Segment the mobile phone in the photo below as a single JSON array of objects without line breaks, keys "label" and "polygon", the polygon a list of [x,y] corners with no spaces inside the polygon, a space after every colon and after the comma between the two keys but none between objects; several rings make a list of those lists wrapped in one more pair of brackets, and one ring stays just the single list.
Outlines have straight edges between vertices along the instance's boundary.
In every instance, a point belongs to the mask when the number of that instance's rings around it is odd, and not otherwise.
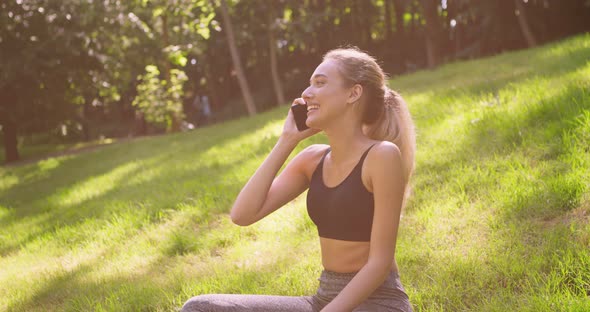
[{"label": "mobile phone", "polygon": [[299,131],[302,131],[309,128],[306,124],[307,114],[307,104],[303,105],[299,104],[295,104],[291,106],[291,110],[292,110],[296,125]]}]

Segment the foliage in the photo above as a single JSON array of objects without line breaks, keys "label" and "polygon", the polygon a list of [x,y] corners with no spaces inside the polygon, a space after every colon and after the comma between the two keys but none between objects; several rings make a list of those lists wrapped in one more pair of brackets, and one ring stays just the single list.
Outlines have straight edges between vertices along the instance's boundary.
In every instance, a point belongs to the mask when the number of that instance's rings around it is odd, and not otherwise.
[{"label": "foliage", "polygon": [[171,69],[169,80],[159,79],[160,72],[156,65],[148,65],[144,74],[138,77],[141,81],[137,88],[139,92],[132,103],[144,114],[146,120],[156,125],[164,125],[170,132],[174,118],[184,118],[182,108],[183,84],[187,81],[187,77],[183,71],[176,69]]},{"label": "foliage", "polygon": [[[183,70],[187,77],[183,101],[186,105],[197,94],[209,96],[215,121],[244,115],[236,73],[220,21],[219,2],[207,0],[172,0],[86,1],[12,0],[0,2],[0,120],[5,148],[21,148],[22,137],[41,134],[51,134],[59,138],[62,127],[70,128],[68,134],[83,129],[86,134],[79,140],[91,140],[106,135],[95,125],[114,122],[128,125],[127,134],[140,135],[147,133],[134,129],[142,123],[132,102],[138,92],[136,77],[145,72],[146,65],[155,64],[163,74],[160,78],[166,81],[171,68]],[[271,72],[269,43],[275,47],[279,80],[284,81],[286,98],[298,97],[324,52],[341,45],[356,45],[376,56],[390,75],[406,73],[431,65],[494,54],[527,47],[517,17],[525,16],[537,42],[542,43],[589,30],[590,8],[587,1],[542,0],[522,3],[524,13],[517,12],[514,1],[481,1],[467,0],[445,1],[377,0],[282,0],[278,1],[228,1],[230,15],[236,30],[235,41],[258,111],[265,111],[276,104],[267,78]],[[183,112],[185,119],[195,118],[191,111]],[[272,43],[266,35],[271,28],[274,33]]]}]

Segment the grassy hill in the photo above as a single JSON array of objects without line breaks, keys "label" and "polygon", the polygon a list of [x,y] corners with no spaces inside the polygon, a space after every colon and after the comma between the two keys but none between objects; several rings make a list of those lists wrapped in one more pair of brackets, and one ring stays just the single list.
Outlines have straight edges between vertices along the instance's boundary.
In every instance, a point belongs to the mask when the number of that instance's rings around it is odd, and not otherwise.
[{"label": "grassy hill", "polygon": [[[322,264],[316,230],[305,210],[305,194],[254,225],[243,228],[232,224],[227,213],[238,192],[271,150],[281,131],[288,105],[252,118],[237,120],[190,132],[111,144],[85,153],[56,157],[16,167],[0,167],[0,311],[174,311],[192,296],[205,293],[249,293],[287,295],[314,294]],[[405,97],[417,125],[418,147],[413,196],[402,218],[397,251],[401,279],[417,311],[589,311],[590,305],[590,33],[534,49],[508,53],[489,58],[444,65],[434,71],[422,71],[392,79],[390,85]],[[309,144],[328,142],[322,133],[302,142],[289,159]]]}]

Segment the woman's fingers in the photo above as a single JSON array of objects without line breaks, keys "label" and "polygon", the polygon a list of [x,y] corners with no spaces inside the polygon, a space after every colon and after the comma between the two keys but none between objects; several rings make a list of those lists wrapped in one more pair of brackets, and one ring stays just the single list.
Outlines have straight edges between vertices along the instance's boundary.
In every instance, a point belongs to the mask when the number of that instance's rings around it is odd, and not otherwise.
[{"label": "woman's fingers", "polygon": [[306,105],[306,103],[304,99],[302,98],[297,98],[293,101],[293,105],[297,104],[300,105]]}]

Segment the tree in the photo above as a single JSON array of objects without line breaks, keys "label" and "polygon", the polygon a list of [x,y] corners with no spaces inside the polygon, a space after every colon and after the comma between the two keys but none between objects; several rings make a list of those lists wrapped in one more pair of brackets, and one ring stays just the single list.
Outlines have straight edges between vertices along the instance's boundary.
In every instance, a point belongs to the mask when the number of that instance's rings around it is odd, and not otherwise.
[{"label": "tree", "polygon": [[278,106],[282,105],[286,103],[282,86],[278,70],[276,44],[275,34],[275,30],[276,26],[275,19],[274,7],[272,5],[267,8],[268,12],[267,16],[268,18],[268,33],[269,49],[270,59],[271,75],[272,79],[277,102]]},{"label": "tree", "polygon": [[428,68],[433,68],[437,63],[438,52],[439,54],[437,43],[438,34],[438,30],[441,28],[441,24],[439,20],[437,9],[438,3],[432,0],[420,0],[422,7],[424,16],[426,23],[425,40],[427,63]]},{"label": "tree", "polygon": [[132,104],[137,107],[143,114],[148,122],[158,125],[165,125],[167,132],[175,132],[175,121],[185,118],[182,108],[183,85],[186,81],[187,77],[183,71],[176,69],[170,69],[167,79],[159,79],[160,72],[155,65],[148,65],[146,68],[146,73],[140,77],[141,82],[138,86],[138,93]]},{"label": "tree", "polygon": [[65,120],[75,118],[76,107],[72,105],[79,93],[74,78],[82,72],[94,70],[100,67],[100,61],[93,49],[91,31],[99,26],[101,20],[94,15],[72,14],[76,12],[87,12],[90,4],[73,1],[54,2],[38,0],[25,3],[10,1],[1,4],[0,19],[0,57],[1,78],[0,83],[0,123],[2,127],[6,157],[6,162],[13,162],[19,160],[17,138],[19,134],[47,131],[51,131]]},{"label": "tree", "polygon": [[530,28],[527,19],[524,8],[522,4],[522,0],[514,0],[515,6],[516,8],[515,13],[517,17],[521,31],[526,41],[529,48],[535,47],[537,45],[537,41]]},{"label": "tree", "polygon": [[234,66],[234,69],[239,82],[241,92],[246,105],[247,110],[250,116],[255,115],[257,112],[248,84],[240,59],[240,56],[237,47],[227,6],[225,0],[220,0],[220,10],[221,14],[227,41]]},{"label": "tree", "polygon": [[[108,1],[48,0],[0,1],[0,122],[7,162],[19,159],[18,143],[38,133],[52,133],[53,137],[63,138],[57,130],[67,126],[68,139],[90,139],[101,130],[97,120],[120,123],[104,127],[112,129],[125,128],[137,113],[139,124],[146,125],[147,106],[149,97],[163,99],[152,110],[169,107],[165,112],[171,122],[168,131],[177,129],[184,115],[181,102],[188,103],[183,88],[173,88],[175,105],[168,105],[171,85],[180,86],[179,72],[184,72],[189,80],[183,85],[192,91],[208,92],[217,121],[237,116],[243,110],[232,106],[245,102],[247,114],[285,102],[283,96],[300,94],[310,73],[327,50],[344,45],[356,45],[379,58],[389,75],[417,69],[424,64],[431,67],[448,58],[472,58],[530,46],[589,30],[590,8],[582,1],[547,0],[523,2],[519,1],[429,0],[282,0],[278,1],[148,0]],[[267,91],[268,81],[247,77],[270,77],[274,88]],[[160,72],[157,76],[145,70],[150,64]],[[231,58],[219,52],[229,50]],[[145,79],[139,82],[136,77],[143,74]],[[157,84],[145,82],[157,78]]]}]

